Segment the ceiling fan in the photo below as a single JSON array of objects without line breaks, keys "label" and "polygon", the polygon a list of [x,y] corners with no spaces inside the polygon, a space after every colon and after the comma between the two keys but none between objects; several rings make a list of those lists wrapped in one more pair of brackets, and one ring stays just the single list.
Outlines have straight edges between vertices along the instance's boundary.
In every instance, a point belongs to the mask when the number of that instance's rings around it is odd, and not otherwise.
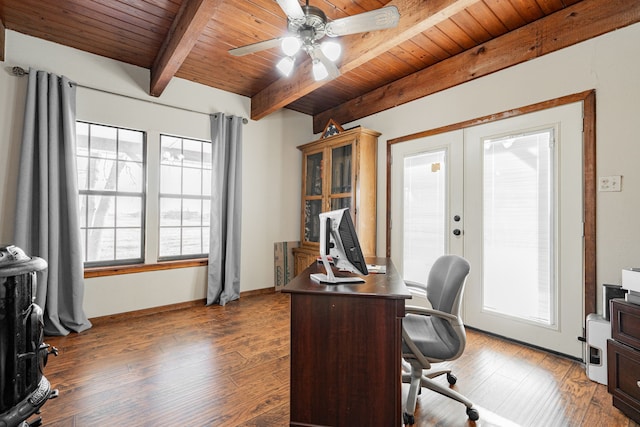
[{"label": "ceiling fan", "polygon": [[329,41],[320,42],[325,36],[334,37],[390,28],[397,26],[400,16],[396,6],[386,6],[379,9],[329,21],[321,9],[309,5],[309,1],[303,6],[296,0],[275,0],[287,16],[288,24],[288,35],[243,46],[228,50],[233,56],[241,56],[280,46],[286,55],[278,62],[277,67],[285,76],[290,75],[294,67],[296,54],[301,50],[307,53],[312,59],[314,79],[321,80],[327,77],[336,78],[340,73],[335,63],[341,53],[341,47],[337,42]]}]

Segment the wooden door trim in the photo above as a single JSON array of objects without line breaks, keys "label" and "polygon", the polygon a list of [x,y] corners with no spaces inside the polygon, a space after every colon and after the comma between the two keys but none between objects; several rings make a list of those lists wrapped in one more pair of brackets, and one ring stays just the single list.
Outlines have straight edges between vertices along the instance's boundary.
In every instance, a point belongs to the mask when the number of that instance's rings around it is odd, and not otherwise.
[{"label": "wooden door trim", "polygon": [[597,308],[596,275],[596,133],[596,110],[595,89],[577,93],[506,111],[407,135],[388,140],[386,149],[387,159],[386,182],[386,256],[391,257],[391,149],[392,145],[417,139],[522,115],[576,102],[583,102],[583,206],[584,235],[583,258],[584,288],[584,313],[595,313]]}]

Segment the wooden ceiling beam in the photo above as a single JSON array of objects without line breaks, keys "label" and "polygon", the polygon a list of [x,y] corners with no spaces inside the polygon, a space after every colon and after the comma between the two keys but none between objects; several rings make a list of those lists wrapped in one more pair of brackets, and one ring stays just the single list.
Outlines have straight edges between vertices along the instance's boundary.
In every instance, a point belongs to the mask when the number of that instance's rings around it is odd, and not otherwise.
[{"label": "wooden ceiling beam", "polygon": [[320,133],[329,119],[344,124],[403,104],[547,54],[632,24],[640,22],[640,2],[636,0],[584,0],[567,8],[443,61],[321,113],[314,115],[313,122],[313,133]]},{"label": "wooden ceiling beam", "polygon": [[0,62],[6,61],[5,60],[5,28],[4,24],[0,18]]},{"label": "wooden ceiling beam", "polygon": [[[341,73],[345,73],[356,68],[407,40],[446,20],[457,13],[476,3],[479,0],[395,0],[388,3],[387,6],[395,5],[398,9],[400,14],[400,21],[396,28],[365,33],[358,35],[348,36],[343,39],[343,56],[340,66]],[[251,104],[251,119],[258,120],[306,95],[327,83],[328,80],[317,82],[312,77],[310,60],[306,60],[296,68],[292,77],[284,77],[276,81],[252,97]]]},{"label": "wooden ceiling beam", "polygon": [[190,52],[208,23],[214,15],[222,0],[191,0],[183,2],[161,47],[155,59],[151,69],[150,96],[160,96],[172,78],[177,72]]}]

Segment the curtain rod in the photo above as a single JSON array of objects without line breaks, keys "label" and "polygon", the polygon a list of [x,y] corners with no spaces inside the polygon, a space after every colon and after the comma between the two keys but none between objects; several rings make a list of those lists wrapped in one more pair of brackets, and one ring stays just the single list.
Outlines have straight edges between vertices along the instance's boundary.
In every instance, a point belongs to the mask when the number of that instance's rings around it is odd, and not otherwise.
[{"label": "curtain rod", "polygon": [[[138,101],[149,103],[155,105],[171,108],[193,113],[208,115],[211,114],[203,112],[176,106],[168,104],[157,102],[132,96],[97,88],[92,87],[72,82],[71,84],[81,88],[95,91],[118,96]],[[23,68],[19,66],[15,66],[11,68],[11,74],[18,77],[21,77],[29,74],[29,72]],[[248,123],[248,119],[243,117],[242,121],[243,125]]]}]

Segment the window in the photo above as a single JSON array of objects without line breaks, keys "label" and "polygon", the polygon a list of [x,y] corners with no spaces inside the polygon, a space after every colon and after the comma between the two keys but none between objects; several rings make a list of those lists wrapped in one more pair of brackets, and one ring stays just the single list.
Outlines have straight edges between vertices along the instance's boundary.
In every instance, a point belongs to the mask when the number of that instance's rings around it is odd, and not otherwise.
[{"label": "window", "polygon": [[159,260],[205,257],[209,249],[209,221],[211,197],[211,142],[164,135],[160,135],[160,184],[159,207]]},{"label": "window", "polygon": [[[209,221],[211,197],[211,142],[160,134],[158,143],[152,146],[152,158],[147,158],[147,135],[142,131],[78,121],[76,125],[80,226],[86,268],[143,264],[147,257],[153,261],[172,261],[182,263],[199,258],[206,258],[209,250]],[[148,163],[156,179],[149,188],[154,192],[147,200],[146,168]],[[158,221],[146,217],[147,202]],[[151,230],[144,228],[147,222],[154,225]]]},{"label": "window", "polygon": [[403,178],[404,190],[403,211],[404,215],[403,236],[403,279],[420,283],[427,283],[427,277],[432,265],[440,255],[447,253],[448,224],[447,191],[449,185],[447,175],[448,160],[446,149],[437,149],[409,155],[404,158],[404,174]]},{"label": "window", "polygon": [[84,254],[85,266],[91,266],[140,263],[144,258],[145,155],[145,132],[82,122],[76,122],[80,227]]},{"label": "window", "polygon": [[[554,129],[546,129],[516,136],[484,140],[484,192],[483,199],[484,213],[483,306],[484,310],[550,325],[555,324],[553,296],[555,292],[554,253],[554,190],[555,186],[553,173],[554,163],[553,151]],[[513,292],[513,277],[518,277],[518,292]]]}]

